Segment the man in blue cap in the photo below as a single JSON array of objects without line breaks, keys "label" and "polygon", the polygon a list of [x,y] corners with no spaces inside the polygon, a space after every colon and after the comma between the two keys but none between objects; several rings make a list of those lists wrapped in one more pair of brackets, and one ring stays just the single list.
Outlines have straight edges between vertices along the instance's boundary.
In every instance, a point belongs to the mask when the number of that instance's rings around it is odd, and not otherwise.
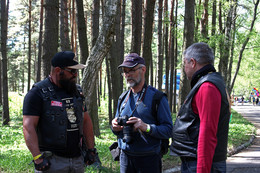
[{"label": "man in blue cap", "polygon": [[[75,83],[78,75],[78,70],[85,68],[85,65],[81,64],[74,60],[75,54],[70,51],[64,51],[56,54],[51,61],[51,71],[49,77],[44,80],[34,84],[33,88],[25,96],[23,108],[23,131],[26,144],[32,155],[35,168],[35,172],[72,172],[83,173],[85,165],[93,163],[96,150],[94,147],[94,136],[92,123],[87,111],[81,88]],[[82,145],[85,144],[87,148],[87,154],[84,159],[82,155]]]},{"label": "man in blue cap", "polygon": [[[162,169],[161,154],[161,141],[164,139],[170,139],[173,125],[167,98],[164,94],[151,86],[147,86],[145,83],[145,76],[146,68],[144,59],[134,52],[125,57],[124,62],[119,67],[122,71],[122,75],[126,78],[127,85],[130,89],[122,94],[119,99],[116,116],[112,121],[112,131],[118,138],[118,145],[121,150],[120,159],[120,173],[134,173],[138,172],[147,173],[153,172],[154,173],[160,173]],[[161,95],[160,99],[155,99],[155,97],[158,93]],[[153,100],[158,100],[158,104],[154,104]]]}]

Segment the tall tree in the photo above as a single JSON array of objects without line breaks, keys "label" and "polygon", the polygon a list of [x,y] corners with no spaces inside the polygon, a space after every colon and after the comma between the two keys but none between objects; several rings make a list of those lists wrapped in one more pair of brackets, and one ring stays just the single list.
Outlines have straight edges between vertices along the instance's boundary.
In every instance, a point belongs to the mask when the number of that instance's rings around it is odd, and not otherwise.
[{"label": "tall tree", "polygon": [[117,101],[119,97],[122,92],[123,88],[122,81],[122,77],[117,67],[120,63],[121,58],[120,57],[121,49],[120,26],[121,22],[120,17],[121,8],[121,4],[119,1],[119,5],[117,10],[118,12],[115,20],[114,29],[115,36],[112,38],[112,42],[109,54],[110,54],[110,70],[112,75],[113,73],[113,77],[111,79],[112,85],[112,89],[113,107],[113,115],[117,114],[116,113],[117,103]]},{"label": "tall tree", "polygon": [[158,87],[157,87],[160,91],[162,88],[162,84],[163,68],[163,48],[162,41],[163,43],[162,34],[162,22],[163,6],[163,0],[159,0],[158,5],[158,47],[157,60],[158,58],[157,65],[157,81]]},{"label": "tall tree", "polygon": [[83,91],[85,93],[87,106],[89,107],[91,101],[90,97],[93,91],[93,90],[97,76],[99,70],[104,58],[107,54],[111,45],[111,37],[113,36],[114,28],[114,24],[118,8],[117,9],[117,5],[119,5],[119,1],[117,0],[107,0],[106,2],[103,23],[97,40],[94,46],[91,50],[90,55],[86,63],[88,65],[87,66],[84,70],[82,81]]},{"label": "tall tree", "polygon": [[[194,41],[194,12],[195,0],[185,0],[185,7],[184,26],[183,45],[183,50],[184,50],[190,46]],[[184,101],[190,89],[189,81],[187,80],[186,75],[184,69],[184,56],[182,59],[182,66],[180,83],[179,96],[178,104],[178,108],[180,108],[180,106]]]},{"label": "tall tree", "polygon": [[43,73],[46,78],[49,75],[50,71],[51,64],[50,62],[52,57],[57,53],[58,45],[58,38],[59,14],[59,1],[47,0],[45,0],[45,6],[44,4],[45,10],[45,24],[43,46],[43,58],[42,56],[43,64]]},{"label": "tall tree", "polygon": [[87,31],[86,22],[84,14],[84,9],[83,0],[76,0],[77,12],[77,20],[78,32],[78,36],[80,51],[80,62],[84,64],[86,61],[89,55],[88,40],[87,35]]},{"label": "tall tree", "polygon": [[237,11],[237,5],[236,5],[234,10],[232,26],[231,27],[232,35],[231,50],[229,63],[228,67],[227,78],[227,89],[230,94],[231,94],[231,90],[232,90],[230,87],[231,81],[231,77],[233,64],[233,60],[235,51],[235,42],[236,38],[235,40],[236,34],[236,27]]},{"label": "tall tree", "polygon": [[[215,36],[216,30],[216,17],[217,19],[216,14],[217,16],[216,12],[217,14],[216,7],[216,0],[213,0],[212,7],[212,25],[211,36]],[[215,55],[216,44],[214,41],[211,45],[212,48]]]},{"label": "tall tree", "polygon": [[201,34],[204,39],[207,39],[208,35],[208,1],[210,0],[203,0],[203,10],[204,8],[200,23],[201,27]]},{"label": "tall tree", "polygon": [[[61,0],[60,11],[60,46],[62,51],[66,51],[71,50],[69,35],[69,31],[68,14],[68,0]],[[83,9],[83,6],[82,7]]]},{"label": "tall tree", "polygon": [[198,42],[200,34],[199,31],[199,26],[201,18],[201,13],[202,15],[201,8],[202,10],[201,5],[201,0],[197,0],[199,1],[197,5],[195,1],[195,26],[194,37],[194,41],[197,42]]},{"label": "tall tree", "polygon": [[169,82],[169,63],[170,65],[169,60],[168,49],[169,49],[168,45],[169,45],[168,41],[169,33],[169,23],[170,23],[169,19],[168,4],[168,0],[165,0],[164,3],[164,26],[163,30],[164,34],[163,38],[164,42],[163,41],[164,47],[165,64],[165,91],[169,96],[169,88],[168,90],[169,84],[168,84]]},{"label": "tall tree", "polygon": [[232,40],[231,30],[232,22],[234,22],[233,17],[234,12],[235,8],[235,5],[233,1],[234,0],[230,1],[230,6],[227,17],[225,25],[225,34],[224,39],[222,44],[222,39],[221,42],[221,50],[222,54],[221,54],[219,62],[219,66],[218,66],[220,74],[223,76],[225,82],[227,83],[227,79],[228,65],[230,53],[231,40]]},{"label": "tall tree", "polygon": [[30,0],[29,1],[29,7],[28,14],[29,12],[28,25],[28,75],[27,73],[28,77],[27,79],[28,79],[27,91],[29,91],[31,87],[31,53],[32,55],[31,50],[31,28],[32,16],[31,18],[32,3],[31,5],[32,1]]},{"label": "tall tree", "polygon": [[174,56],[175,60],[174,67],[175,71],[174,72],[174,88],[173,103],[173,107],[172,112],[175,113],[177,112],[176,108],[177,102],[176,104],[177,100],[176,102],[177,94],[176,95],[177,91],[177,71],[178,55],[178,37],[177,39],[178,32],[177,27],[178,11],[178,0],[176,0],[175,11],[175,16],[173,30],[174,28],[174,40],[175,38],[174,45],[175,45],[174,50]]},{"label": "tall tree", "polygon": [[1,20],[2,18],[1,25],[1,49],[2,61],[1,59],[2,65],[2,72],[1,70],[2,78],[2,87],[1,85],[2,95],[3,93],[1,100],[2,98],[3,108],[2,115],[3,125],[8,125],[8,124],[10,120],[9,111],[8,92],[8,88],[7,63],[7,36],[8,20],[9,2],[9,0],[1,0]]},{"label": "tall tree", "polygon": [[41,0],[40,11],[40,20],[39,35],[38,50],[37,66],[37,73],[36,80],[37,82],[41,80],[41,64],[42,60],[41,62],[42,50],[42,38],[43,22],[43,0]]},{"label": "tall tree", "polygon": [[134,52],[140,55],[141,47],[142,29],[142,1],[144,0],[132,0],[132,6],[131,10],[132,14],[132,35],[131,48],[131,52]]},{"label": "tall tree", "polygon": [[[145,79],[148,85],[149,81],[149,72],[152,60],[152,51],[151,47],[153,30],[154,12],[155,4],[155,0],[146,0],[144,14],[144,25],[143,42],[143,46],[142,48],[143,52],[142,57],[145,59],[146,63],[146,70]],[[150,81],[151,83],[153,82],[151,81]]]},{"label": "tall tree", "polygon": [[107,76],[108,92],[108,107],[109,119],[109,123],[110,125],[113,119],[112,106],[112,92],[111,83],[111,79],[110,66],[108,58],[109,58],[111,57],[107,56],[105,62],[106,60],[106,68]]},{"label": "tall tree", "polygon": [[122,62],[124,58],[124,52],[125,46],[124,42],[125,34],[125,24],[126,8],[126,0],[122,0],[122,4],[121,7],[122,5],[121,14],[121,28],[120,32],[121,36],[120,35],[121,43],[121,49],[120,58],[120,62]]},{"label": "tall tree", "polygon": [[174,52],[176,44],[175,46],[174,42],[175,44],[174,31],[174,14],[175,0],[172,0],[171,3],[170,21],[171,22],[169,44],[169,50],[170,66],[170,79],[169,86],[170,84],[169,93],[169,103],[171,112],[172,112],[173,98],[173,92],[174,78],[174,74],[175,68],[174,70],[175,65],[175,61]]},{"label": "tall tree", "polygon": [[[98,113],[97,96],[97,85],[95,85],[93,89],[94,90],[90,92],[93,93],[90,95],[91,99],[90,105],[88,106],[88,110],[93,123],[94,133],[97,136],[101,135],[100,134],[99,126]],[[94,46],[97,40],[99,32],[99,18],[100,4],[100,0],[94,0],[93,3],[92,20],[92,46]],[[92,82],[96,83],[97,82],[97,78],[95,81]]]}]

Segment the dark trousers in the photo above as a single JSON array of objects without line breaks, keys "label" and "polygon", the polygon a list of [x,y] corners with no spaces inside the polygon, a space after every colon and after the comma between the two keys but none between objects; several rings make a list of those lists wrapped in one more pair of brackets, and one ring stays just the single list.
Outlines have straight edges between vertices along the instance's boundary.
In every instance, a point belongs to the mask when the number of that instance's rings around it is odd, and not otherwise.
[{"label": "dark trousers", "polygon": [[120,157],[120,173],[161,173],[162,171],[162,164],[160,155],[157,154],[148,156],[131,156],[122,151]]},{"label": "dark trousers", "polygon": [[[196,173],[197,167],[197,161],[188,161],[184,159],[182,159],[181,169],[181,173]],[[226,161],[221,161],[219,162],[213,162],[212,165],[211,169],[211,173],[226,173]]]}]

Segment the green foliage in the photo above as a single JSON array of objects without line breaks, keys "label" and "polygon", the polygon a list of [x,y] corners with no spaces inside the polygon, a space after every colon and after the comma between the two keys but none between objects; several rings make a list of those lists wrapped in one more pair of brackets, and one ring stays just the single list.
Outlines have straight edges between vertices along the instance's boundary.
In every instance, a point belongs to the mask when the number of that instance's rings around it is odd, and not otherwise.
[{"label": "green foliage", "polygon": [[246,142],[254,135],[256,134],[256,129],[254,125],[245,119],[239,114],[236,111],[232,110],[232,116],[231,121],[229,125],[228,145],[228,149],[232,149],[237,147]]}]

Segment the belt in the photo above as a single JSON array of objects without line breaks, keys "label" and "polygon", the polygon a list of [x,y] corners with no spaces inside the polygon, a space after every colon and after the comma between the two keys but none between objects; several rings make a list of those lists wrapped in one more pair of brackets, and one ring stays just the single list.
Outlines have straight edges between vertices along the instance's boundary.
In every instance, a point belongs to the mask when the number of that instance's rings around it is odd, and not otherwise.
[{"label": "belt", "polygon": [[197,161],[197,158],[193,157],[180,157],[182,161],[187,161],[185,162],[193,161]]}]

